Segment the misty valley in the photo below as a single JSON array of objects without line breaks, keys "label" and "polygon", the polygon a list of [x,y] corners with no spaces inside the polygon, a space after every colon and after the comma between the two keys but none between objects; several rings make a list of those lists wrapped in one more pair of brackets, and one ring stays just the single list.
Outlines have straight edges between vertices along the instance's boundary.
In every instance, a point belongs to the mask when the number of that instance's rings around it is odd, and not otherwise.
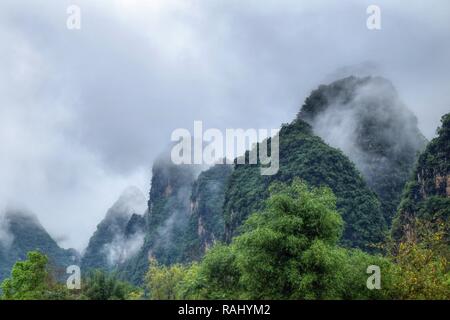
[{"label": "misty valley", "polygon": [[[448,242],[450,187],[449,163],[450,145],[450,114],[445,115],[434,139],[428,142],[418,129],[416,118],[401,101],[390,81],[377,77],[348,77],[313,90],[291,123],[282,125],[277,137],[280,141],[279,172],[264,177],[259,170],[260,163],[215,164],[206,169],[203,165],[174,164],[166,151],[153,164],[149,201],[138,188],[128,188],[105,215],[83,253],[59,247],[32,213],[9,211],[1,220],[0,274],[3,296],[8,299],[43,292],[23,293],[15,282],[15,273],[36,268],[54,280],[41,288],[58,298],[126,299],[146,297],[152,299],[311,299],[346,299],[425,298],[448,297],[446,256],[450,253]],[[80,265],[80,287],[74,290],[64,289],[65,271],[69,265]],[[374,265],[380,270],[382,291],[366,289],[367,268]],[[411,271],[414,275],[426,291],[418,291],[410,281]],[[110,291],[100,293],[98,283],[110,283]],[[417,271],[410,270],[417,263],[423,263]]]}]

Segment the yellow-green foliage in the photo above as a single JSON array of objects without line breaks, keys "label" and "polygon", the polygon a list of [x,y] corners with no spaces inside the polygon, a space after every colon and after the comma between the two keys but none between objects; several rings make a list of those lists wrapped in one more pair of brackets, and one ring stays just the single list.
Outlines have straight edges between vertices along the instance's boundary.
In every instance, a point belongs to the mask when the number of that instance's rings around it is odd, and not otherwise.
[{"label": "yellow-green foliage", "polygon": [[173,300],[178,298],[177,292],[179,288],[178,287],[185,277],[186,272],[186,268],[180,264],[176,264],[169,266],[162,265],[157,262],[153,257],[150,261],[149,269],[146,275],[145,280],[146,286],[149,291],[149,298],[153,300]]},{"label": "yellow-green foliage", "polygon": [[442,232],[436,232],[428,236],[420,242],[414,241],[406,241],[401,243],[397,246],[395,255],[391,258],[395,264],[392,270],[392,276],[394,280],[392,283],[392,297],[396,299],[431,299],[435,300],[440,299],[450,300],[450,273],[447,258],[443,256],[441,248],[447,246],[442,246],[444,236]]}]

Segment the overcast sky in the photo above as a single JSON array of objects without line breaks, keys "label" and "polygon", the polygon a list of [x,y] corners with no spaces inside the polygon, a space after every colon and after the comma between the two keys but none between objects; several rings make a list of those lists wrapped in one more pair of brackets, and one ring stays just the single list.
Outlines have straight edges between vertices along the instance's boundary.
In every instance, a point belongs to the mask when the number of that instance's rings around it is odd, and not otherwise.
[{"label": "overcast sky", "polygon": [[[432,138],[442,114],[450,111],[450,4],[449,0],[409,1],[371,1],[229,0],[146,0],[97,0],[32,0],[1,0],[0,5],[0,206],[27,208],[37,214],[43,224],[62,246],[82,249],[106,212],[127,186],[136,185],[147,195],[150,185],[151,164],[156,155],[168,144],[171,132],[177,128],[193,128],[193,120],[203,120],[205,127],[228,128],[275,128],[293,119],[308,93],[318,85],[353,72],[369,72],[389,78],[397,88],[401,98],[418,118],[420,128],[427,138]],[[375,3],[381,8],[382,30],[372,31],[366,28],[366,7]],[[81,30],[67,30],[67,6],[76,3],[81,9]]]}]

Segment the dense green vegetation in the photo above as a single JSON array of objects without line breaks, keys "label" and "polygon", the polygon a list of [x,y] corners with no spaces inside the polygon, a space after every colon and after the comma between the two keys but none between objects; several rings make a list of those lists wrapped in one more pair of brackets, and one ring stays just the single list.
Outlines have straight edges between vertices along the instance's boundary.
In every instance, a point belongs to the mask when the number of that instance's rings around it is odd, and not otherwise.
[{"label": "dense green vegetation", "polygon": [[[69,290],[56,281],[48,265],[47,257],[38,252],[30,252],[27,260],[16,263],[9,278],[3,282],[1,299],[91,299],[95,300],[124,299],[344,299],[450,299],[450,276],[446,258],[436,253],[433,249],[442,239],[442,234],[434,234],[429,240],[418,243],[402,241],[394,255],[372,255],[356,249],[343,248],[337,244],[343,230],[343,221],[336,208],[336,198],[329,187],[311,188],[297,178],[289,185],[277,183],[271,185],[265,208],[262,212],[252,214],[243,225],[242,232],[228,245],[217,243],[209,250],[201,261],[188,264],[173,264],[169,266],[158,263],[156,259],[150,259],[149,268],[145,278],[146,294],[140,289],[118,280],[115,276],[96,270],[83,279],[81,290]],[[368,266],[377,266],[380,270],[380,288],[368,289]]]},{"label": "dense green vegetation", "polygon": [[184,280],[186,276],[187,268],[180,264],[174,264],[170,266],[161,265],[154,259],[150,259],[149,269],[145,277],[145,284],[149,292],[148,297],[154,300],[174,300],[179,298],[179,286]]},{"label": "dense green vegetation", "polygon": [[[222,292],[222,287],[231,289],[225,291],[225,298],[236,297],[254,299],[327,299],[369,297],[372,292],[366,288],[366,269],[368,265],[375,264],[384,266],[388,263],[381,257],[367,255],[359,250],[345,249],[337,245],[343,230],[343,222],[341,216],[336,210],[336,198],[329,188],[309,189],[305,183],[295,180],[290,186],[275,184],[268,190],[271,194],[263,211],[251,215],[243,226],[241,235],[236,237],[229,246],[214,248],[205,258],[205,265],[201,265],[208,277],[204,284],[206,298],[218,298]],[[235,282],[230,284],[230,279]],[[219,285],[211,287],[215,283]]]},{"label": "dense green vegetation", "polygon": [[17,262],[14,266],[11,273],[11,278],[4,280],[1,285],[2,293],[1,298],[7,300],[24,300],[47,299],[59,299],[65,297],[64,287],[56,281],[52,277],[47,268],[48,262],[48,257],[36,251],[28,252],[28,260]]},{"label": "dense green vegetation", "polygon": [[377,197],[366,185],[361,176],[354,166],[342,152],[328,146],[318,137],[313,135],[311,126],[301,120],[297,120],[288,125],[283,125],[279,133],[280,145],[280,167],[278,173],[272,176],[261,176],[258,165],[235,165],[235,169],[230,178],[227,188],[224,208],[227,240],[230,241],[233,236],[239,234],[239,228],[248,216],[253,212],[263,209],[265,201],[269,195],[269,186],[272,182],[277,181],[289,183],[298,176],[312,186],[327,186],[331,188],[337,197],[337,208],[344,221],[344,230],[341,243],[349,247],[356,247],[366,250],[372,250],[371,245],[381,242],[384,238],[386,227]]},{"label": "dense green vegetation", "polygon": [[[401,250],[394,256],[371,255],[356,249],[346,249],[338,245],[338,240],[342,232],[342,218],[336,210],[336,199],[329,188],[310,188],[304,183],[295,179],[291,185],[276,184],[271,187],[271,195],[267,201],[266,209],[258,214],[251,215],[244,225],[242,234],[234,238],[230,245],[217,244],[207,252],[202,261],[189,266],[175,265],[170,267],[158,265],[154,260],[145,280],[152,299],[351,299],[450,299],[450,274],[447,269],[447,262],[445,258],[435,254],[432,250],[411,242],[401,244]],[[381,271],[381,289],[369,290],[366,285],[368,275],[366,271],[369,265],[379,266]]]},{"label": "dense green vegetation", "polygon": [[0,299],[7,300],[121,300],[138,298],[142,296],[142,291],[125,282],[119,281],[113,274],[109,274],[99,270],[92,271],[82,280],[83,286],[79,289],[69,290],[63,282],[56,278],[56,274],[49,264],[47,256],[37,251],[32,251],[28,253],[26,260],[16,262],[11,273],[11,277],[4,280],[0,286],[1,290]]},{"label": "dense green vegetation", "polygon": [[118,280],[115,274],[109,274],[100,270],[92,270],[84,280],[84,285],[78,295],[78,299],[101,300],[117,300],[138,299],[143,295],[142,290],[139,289],[126,282]]}]

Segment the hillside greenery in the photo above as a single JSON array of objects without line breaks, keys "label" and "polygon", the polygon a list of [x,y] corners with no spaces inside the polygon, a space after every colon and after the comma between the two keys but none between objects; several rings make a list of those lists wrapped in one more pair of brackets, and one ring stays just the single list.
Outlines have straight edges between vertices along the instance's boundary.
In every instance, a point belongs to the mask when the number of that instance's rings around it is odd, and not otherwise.
[{"label": "hillside greenery", "polygon": [[223,208],[225,197],[226,186],[229,178],[232,172],[232,166],[226,165],[218,164],[201,173],[193,185],[190,201],[191,203],[191,208],[184,251],[189,261],[199,260],[204,254],[215,242],[223,239],[225,226],[223,215]]},{"label": "hillside greenery", "polygon": [[[250,216],[244,225],[242,233],[229,244],[217,244],[207,252],[201,262],[189,265],[161,266],[154,261],[147,277],[146,283],[151,298],[176,299],[446,299],[450,298],[450,274],[447,268],[447,260],[421,244],[409,243],[401,243],[401,250],[394,255],[389,254],[385,256],[369,254],[357,249],[349,249],[339,246],[338,240],[342,233],[343,220],[336,209],[336,198],[330,189],[325,187],[311,189],[303,181],[295,180],[290,185],[276,184],[270,188],[271,195],[268,200],[264,211]],[[380,267],[381,273],[381,289],[369,290],[366,285],[368,277],[367,268],[372,265]]]},{"label": "hillside greenery", "polygon": [[3,281],[0,285],[0,300],[115,300],[138,299],[142,297],[143,292],[138,288],[132,286],[131,284],[118,280],[114,274],[105,272],[101,270],[94,270],[88,273],[82,280],[82,285],[80,289],[69,290],[66,286],[64,282],[57,278],[57,274],[50,264],[47,256],[38,251],[30,251],[25,260],[16,262],[11,272],[11,276]]},{"label": "hillside greenery", "polygon": [[[169,300],[176,299],[450,299],[450,275],[446,258],[434,252],[435,244],[441,241],[442,234],[434,234],[429,240],[420,242],[402,242],[396,252],[385,256],[366,253],[358,249],[344,248],[338,244],[343,231],[343,220],[336,208],[337,199],[329,187],[312,188],[297,178],[290,184],[275,183],[270,186],[270,195],[262,212],[251,214],[244,224],[240,235],[234,238],[230,244],[216,243],[198,263],[164,265],[151,258],[143,287],[138,288],[117,279],[115,275],[98,270],[83,278],[81,290],[69,290],[55,279],[46,256],[38,252],[29,252],[27,260],[16,263],[10,277],[1,284],[2,293],[0,299],[81,299],[104,300],[141,299]],[[380,288],[371,290],[367,286],[369,275],[367,271],[368,266],[378,266],[380,270]]]},{"label": "hillside greenery", "polygon": [[[450,299],[450,172],[450,113],[444,116],[436,136],[419,156],[425,141],[417,128],[416,119],[400,102],[393,86],[386,79],[349,77],[318,88],[306,100],[297,118],[279,130],[279,171],[273,176],[261,175],[260,164],[215,165],[204,171],[199,166],[174,165],[165,154],[154,162],[147,211],[142,216],[117,203],[110,209],[92,237],[82,260],[74,250],[61,249],[34,216],[19,212],[9,213],[0,231],[7,230],[8,242],[0,243],[0,300],[29,300],[224,299]],[[352,149],[346,149],[344,144],[332,145],[321,133],[316,122],[331,115],[341,120],[348,114],[352,121]],[[70,290],[65,286],[66,266],[82,263],[82,289]],[[381,272],[381,289],[368,289],[368,266],[377,266]],[[140,241],[131,255],[126,241],[139,234]],[[119,257],[112,260],[109,249],[119,250]]]},{"label": "hillside greenery", "polygon": [[72,249],[64,249],[58,246],[56,242],[48,233],[40,223],[35,215],[25,212],[16,212],[11,211],[6,213],[4,217],[4,221],[7,231],[10,235],[11,239],[11,243],[7,244],[0,243],[0,282],[9,275],[16,261],[23,260],[27,257],[28,252],[37,250],[41,252],[45,252],[48,257],[49,263],[60,273],[64,273],[66,267],[79,261],[78,253]]},{"label": "hillside greenery", "polygon": [[235,165],[234,171],[230,177],[226,192],[224,209],[226,230],[226,240],[230,241],[232,237],[239,234],[240,227],[248,216],[252,213],[263,209],[265,201],[269,195],[269,185],[275,181],[289,183],[298,177],[315,187],[327,186],[334,192],[338,211],[342,216],[344,223],[343,235],[341,242],[344,246],[361,248],[368,251],[373,250],[375,245],[383,241],[386,231],[386,226],[377,197],[366,185],[359,172],[343,153],[327,145],[318,137],[313,134],[311,126],[302,120],[297,120],[290,124],[283,125],[279,133],[280,149],[280,166],[277,174],[270,176],[264,176],[260,174],[259,165]]}]

